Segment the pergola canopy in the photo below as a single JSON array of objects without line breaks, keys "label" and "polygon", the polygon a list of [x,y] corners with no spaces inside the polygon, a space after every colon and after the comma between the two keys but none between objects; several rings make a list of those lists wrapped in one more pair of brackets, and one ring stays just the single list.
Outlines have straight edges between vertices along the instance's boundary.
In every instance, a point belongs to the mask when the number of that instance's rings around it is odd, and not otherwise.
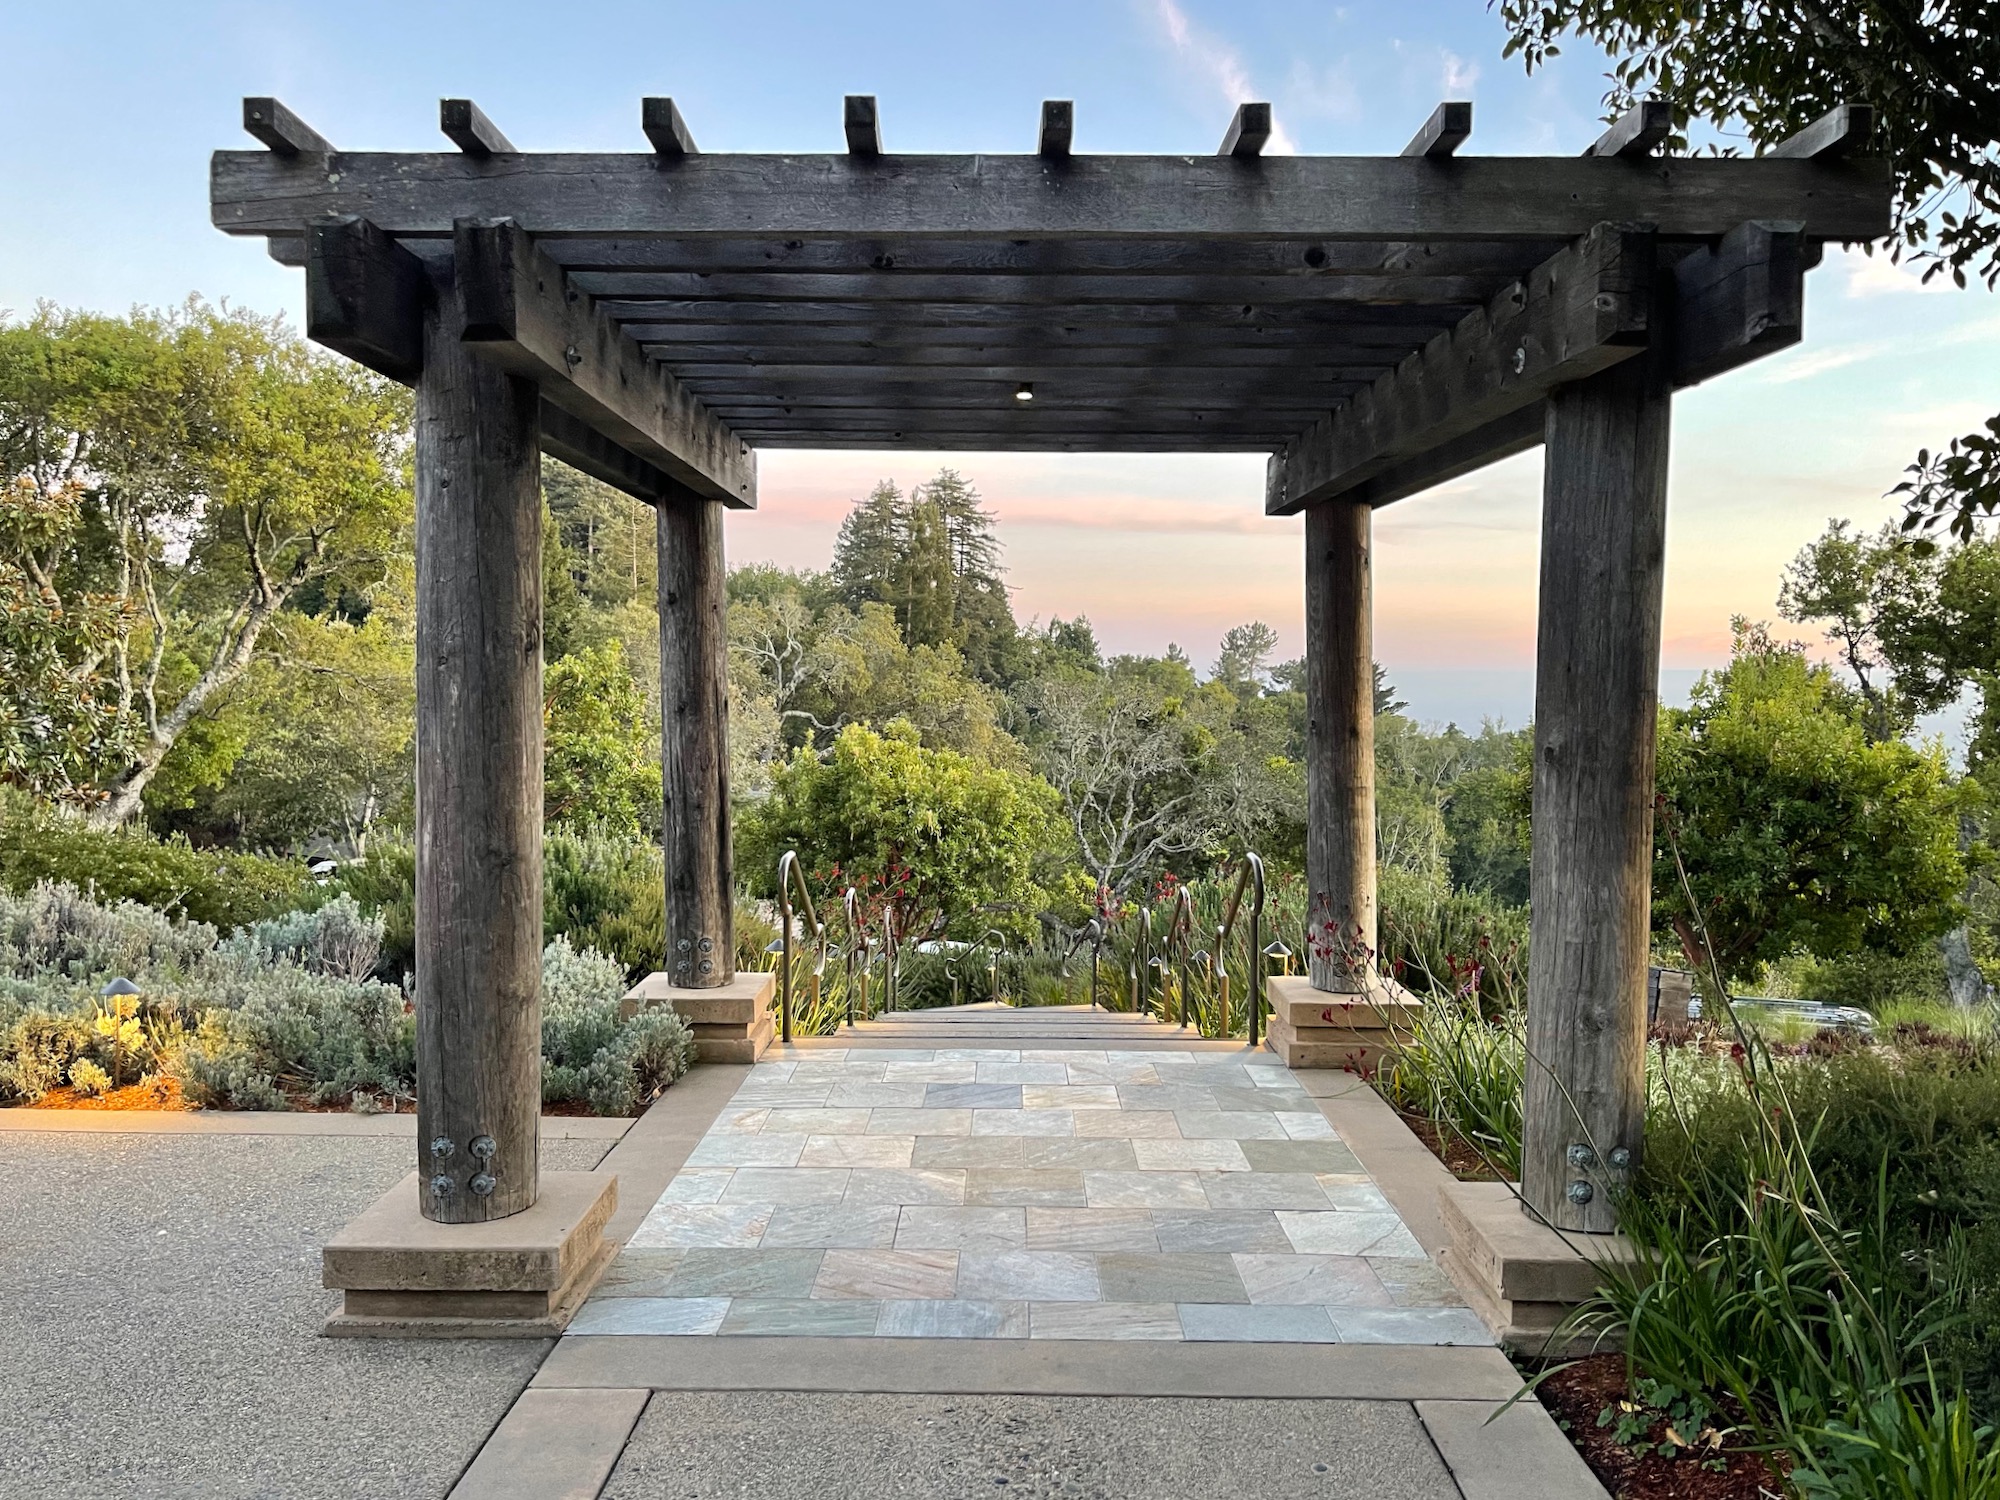
[{"label": "pergola canopy", "polygon": [[753,505],[755,447],[1270,452],[1274,513],[1356,490],[1378,504],[1538,442],[1545,393],[1647,346],[1655,272],[1677,279],[1677,379],[1684,384],[1798,338],[1800,277],[1825,240],[1868,240],[1888,229],[1887,168],[1849,154],[1867,135],[1866,109],[1844,107],[1764,160],[1654,157],[1669,121],[1661,105],[1642,104],[1577,158],[1461,157],[1471,105],[1443,104],[1400,157],[1264,157],[1269,106],[1243,105],[1215,157],[1074,155],[1069,104],[1045,103],[1037,152],[1013,156],[884,154],[872,97],[846,101],[844,155],[701,155],[670,99],[645,100],[641,122],[655,149],[631,154],[520,153],[469,100],[444,100],[440,126],[459,149],[442,153],[340,153],[273,100],[246,100],[245,125],[271,149],[215,154],[213,221],[228,233],[266,235],[280,260],[310,265],[309,333],[391,374],[412,379],[423,260],[456,251],[511,285],[491,327],[468,331],[545,389],[545,447],[646,499],[681,485],[736,506]]},{"label": "pergola canopy", "polygon": [[1471,106],[1441,105],[1398,158],[1267,157],[1269,106],[1243,105],[1214,157],[1076,156],[1071,106],[1045,103],[1037,151],[1019,156],[887,155],[872,98],[848,98],[840,156],[702,156],[669,99],[642,105],[647,154],[522,154],[470,100],[444,100],[439,119],[454,153],[343,154],[271,99],[246,100],[244,125],[270,149],[215,156],[213,218],[306,268],[308,335],[416,388],[418,1109],[423,1215],[457,1224],[518,1214],[537,1199],[542,909],[542,512],[538,447],[657,505],[665,905],[662,985],[752,1061],[772,1035],[766,1001],[735,985],[723,507],[754,506],[757,447],[1267,451],[1271,513],[1305,512],[1308,981],[1331,1001],[1272,1021],[1304,1025],[1377,992],[1371,508],[1545,441],[1535,723],[1532,887],[1522,1194],[1562,1230],[1609,1231],[1642,1140],[1657,694],[1672,392],[1799,339],[1804,276],[1824,244],[1888,232],[1888,169],[1862,156],[1869,111],[1841,106],[1761,160],[1658,158],[1672,115],[1643,102],[1576,158],[1460,158]]}]

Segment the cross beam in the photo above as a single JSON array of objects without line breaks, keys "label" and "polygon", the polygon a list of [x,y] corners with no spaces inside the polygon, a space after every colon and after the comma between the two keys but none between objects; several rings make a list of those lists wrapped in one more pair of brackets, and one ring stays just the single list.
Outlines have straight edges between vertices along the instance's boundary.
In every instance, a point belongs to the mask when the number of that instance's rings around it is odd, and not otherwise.
[{"label": "cross beam", "polygon": [[1876,160],[1543,158],[1259,157],[1071,156],[1056,170],[1040,155],[695,155],[544,153],[488,158],[449,153],[256,152],[218,151],[211,167],[212,221],[229,233],[289,236],[332,216],[359,215],[398,237],[449,238],[459,218],[513,218],[538,237],[739,239],[748,227],[800,239],[885,235],[1010,239],[1428,240],[1572,239],[1602,221],[1652,223],[1665,238],[1716,238],[1752,218],[1798,220],[1811,239],[1877,238],[1888,231],[1887,164]]},{"label": "cross beam", "polygon": [[1318,422],[1269,463],[1266,513],[1283,516],[1341,495],[1379,506],[1529,448],[1541,441],[1544,403],[1552,391],[1631,357],[1661,338],[1671,339],[1673,384],[1684,387],[1797,342],[1802,333],[1803,274],[1811,257],[1798,224],[1751,222],[1672,266],[1671,328],[1651,328],[1656,236],[1649,230],[1605,226],[1537,268],[1526,284],[1510,288]]},{"label": "cross beam", "polygon": [[[755,454],[611,321],[596,312],[515,226],[465,224],[454,241],[455,274],[476,317],[463,336],[476,352],[540,386],[539,427],[542,450],[642,500],[655,504],[686,491],[737,508],[755,507]],[[391,378],[413,384],[424,366],[424,309],[435,299],[430,272],[423,260],[367,220],[348,218],[311,226],[306,236],[307,336]]]}]

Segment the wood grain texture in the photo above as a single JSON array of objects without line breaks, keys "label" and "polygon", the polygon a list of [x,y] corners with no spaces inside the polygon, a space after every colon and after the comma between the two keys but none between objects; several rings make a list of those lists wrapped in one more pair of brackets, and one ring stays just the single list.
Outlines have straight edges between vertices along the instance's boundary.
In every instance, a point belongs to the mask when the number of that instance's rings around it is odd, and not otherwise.
[{"label": "wood grain texture", "polygon": [[1306,511],[1307,859],[1311,944],[1307,972],[1316,989],[1354,993],[1364,989],[1377,943],[1372,640],[1372,512],[1367,505],[1343,498],[1315,504]]},{"label": "wood grain texture", "polygon": [[309,338],[389,378],[412,385],[423,365],[425,308],[431,291],[428,273],[416,256],[365,220],[349,218],[311,226],[306,235],[306,333]]},{"label": "wood grain texture", "polygon": [[1238,105],[1218,151],[1218,155],[1246,160],[1260,157],[1273,132],[1271,105],[1267,102],[1245,102]]},{"label": "wood grain texture", "polygon": [[1471,134],[1473,107],[1469,101],[1451,101],[1440,104],[1403,150],[1401,155],[1439,160],[1451,157]]},{"label": "wood grain texture", "polygon": [[660,158],[674,160],[698,154],[694,140],[673,99],[669,97],[647,97],[642,100],[642,129]]},{"label": "wood grain texture", "polygon": [[993,240],[870,234],[839,239],[801,239],[770,236],[693,238],[545,237],[538,241],[551,258],[571,271],[621,271],[702,274],[793,274],[864,275],[890,282],[904,275],[961,275],[1280,276],[1306,281],[1328,276],[1481,275],[1515,280],[1564,245],[1560,239],[1464,243],[1373,239],[1288,238],[1258,242],[1199,240]]},{"label": "wood grain texture", "polygon": [[472,100],[463,98],[445,98],[440,101],[440,128],[442,133],[469,156],[483,159],[499,154],[514,154],[517,149]]},{"label": "wood grain texture", "polygon": [[727,608],[723,506],[683,492],[658,505],[658,597],[660,628],[666,918],[665,972],[677,987],[707,989],[734,980],[733,890],[728,765]]},{"label": "wood grain texture", "polygon": [[883,152],[876,97],[872,96],[849,95],[844,97],[843,112],[843,128],[849,154],[861,158],[879,157]]},{"label": "wood grain texture", "polygon": [[1873,105],[1863,104],[1839,104],[1804,129],[1775,146],[1769,154],[1772,158],[1787,159],[1839,158],[1867,150],[1874,131],[1875,111]]},{"label": "wood grain texture", "polygon": [[1047,100],[1042,103],[1038,133],[1038,154],[1047,159],[1064,159],[1071,155],[1073,143],[1074,105],[1071,100]]},{"label": "wood grain texture", "polygon": [[[1644,356],[1553,393],[1548,404],[1536,680],[1526,1127],[1522,1184],[1527,1201],[1559,1228],[1605,1232],[1615,1227],[1609,1153],[1620,1147],[1637,1155],[1643,1122],[1645,1018],[1653,839],[1653,797],[1672,355],[1666,339]],[[1573,1166],[1567,1157],[1571,1146],[1588,1146],[1597,1165]],[[1572,1202],[1568,1187],[1579,1180],[1590,1185],[1589,1202]]]},{"label": "wood grain texture", "polygon": [[1267,497],[1267,510],[1279,515],[1354,489],[1383,471],[1476,430],[1544,398],[1552,388],[1627,359],[1644,346],[1651,314],[1655,236],[1648,230],[1603,225],[1546,262],[1528,278],[1431,340],[1424,349],[1307,432],[1287,453],[1282,493]]},{"label": "wood grain texture", "polygon": [[216,228],[238,234],[295,234],[314,220],[346,213],[368,218],[393,235],[450,238],[457,218],[515,218],[536,236],[742,238],[748,228],[781,239],[893,236],[1014,239],[1413,240],[1446,242],[1569,239],[1604,221],[1652,223],[1666,237],[1718,237],[1748,219],[1797,219],[1813,239],[1871,239],[1889,230],[1888,166],[1878,161],[1683,159],[1632,162],[1591,158],[1472,158],[1443,173],[1421,158],[1271,156],[1252,172],[1230,157],[1074,156],[1059,174],[1037,155],[907,155],[883,157],[703,154],[663,172],[655,154],[536,153],[480,163],[456,153],[350,153],[289,159],[264,151],[222,151],[211,159],[211,212]]},{"label": "wood grain texture", "polygon": [[668,371],[647,360],[641,348],[566,284],[565,274],[546,259],[516,224],[465,221],[454,235],[454,255],[466,308],[465,339],[480,356],[513,374],[536,382],[549,400],[693,491],[739,508],[755,507],[755,459],[747,445],[713,417]]},{"label": "wood grain texture", "polygon": [[[416,401],[417,727],[417,847],[416,925],[418,1168],[424,1182],[443,1177],[447,1190],[422,1195],[424,1216],[444,1222],[475,1222],[521,1212],[536,1199],[541,1066],[542,832],[542,550],[536,391],[532,385],[473,355],[462,340],[464,313],[455,288],[443,286],[427,319],[425,366]],[[479,1162],[472,1145],[485,1137],[496,1147],[490,1162]],[[473,1181],[482,1169],[495,1180],[491,1193],[474,1192]]]},{"label": "wood grain texture", "polygon": [[247,97],[243,100],[242,127],[276,155],[289,159],[305,154],[332,153],[334,146],[278,100],[268,97]]},{"label": "wood grain texture", "polygon": [[1584,153],[1587,157],[1637,159],[1651,156],[1672,131],[1673,117],[1671,106],[1666,101],[1647,99],[1638,102],[1608,128]]},{"label": "wood grain texture", "polygon": [[1808,253],[1799,225],[1753,222],[1734,229],[1718,245],[1698,251],[1677,263],[1673,269],[1675,317],[1675,385],[1683,388],[1800,342],[1803,332],[1803,283]]}]

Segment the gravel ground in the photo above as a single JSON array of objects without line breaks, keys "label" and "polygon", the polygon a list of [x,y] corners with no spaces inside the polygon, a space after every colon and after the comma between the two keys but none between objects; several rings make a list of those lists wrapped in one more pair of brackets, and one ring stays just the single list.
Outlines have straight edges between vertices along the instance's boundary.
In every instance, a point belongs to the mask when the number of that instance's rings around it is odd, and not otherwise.
[{"label": "gravel ground", "polygon": [[[319,1285],[319,1244],[408,1170],[410,1145],[398,1139],[297,1136],[0,1135],[0,1497],[143,1497],[147,1500],[361,1500],[442,1497],[547,1352],[549,1341],[386,1342],[322,1339],[317,1330],[338,1296]],[[594,1167],[608,1142],[546,1142],[543,1163],[554,1170]]]},{"label": "gravel ground", "polygon": [[654,1395],[604,1493],[604,1500],[695,1500],[752,1494],[762,1500],[927,1500],[985,1495],[1076,1500],[1349,1500],[1458,1500],[1459,1493],[1409,1404],[1398,1402],[1210,1400],[660,1392]]}]

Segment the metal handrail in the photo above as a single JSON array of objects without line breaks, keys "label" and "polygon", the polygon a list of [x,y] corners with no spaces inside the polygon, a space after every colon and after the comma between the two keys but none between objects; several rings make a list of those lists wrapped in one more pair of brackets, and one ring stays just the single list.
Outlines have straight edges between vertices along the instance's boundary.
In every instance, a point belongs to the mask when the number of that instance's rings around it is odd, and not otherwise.
[{"label": "metal handrail", "polygon": [[794,910],[790,891],[795,887],[803,901],[805,914],[816,947],[816,962],[813,975],[816,989],[826,963],[825,926],[818,920],[801,864],[795,851],[787,850],[778,862],[778,898],[781,921],[782,954],[780,980],[781,1040],[788,1045],[792,1040],[792,930]]},{"label": "metal handrail", "polygon": [[862,1021],[868,1020],[869,995],[867,990],[868,968],[866,961],[868,939],[861,915],[861,900],[858,890],[850,885],[843,893],[843,911],[847,932],[844,950],[845,987],[845,1024],[851,1028],[855,1023],[856,965],[858,955],[862,960]]},{"label": "metal handrail", "polygon": [[898,986],[901,940],[896,930],[893,906],[885,904],[882,915],[883,938],[882,949],[885,967],[884,978],[884,1013],[893,1013],[897,1007]]},{"label": "metal handrail", "polygon": [[[1168,928],[1161,941],[1161,966],[1163,973],[1167,965],[1167,955],[1179,952],[1179,978],[1175,988],[1176,1023],[1184,1029],[1186,1025],[1186,1006],[1189,951],[1195,920],[1192,897],[1187,885],[1177,885],[1171,902],[1172,912]],[[1174,942],[1178,936],[1179,942],[1177,950]]]},{"label": "metal handrail", "polygon": [[1263,997],[1262,919],[1266,898],[1265,872],[1261,857],[1247,850],[1239,866],[1237,879],[1222,922],[1216,932],[1215,969],[1220,994],[1222,1035],[1227,1036],[1230,1030],[1228,977],[1226,970],[1226,945],[1233,931],[1247,888],[1252,894],[1248,933],[1248,948],[1251,972],[1247,997],[1249,1045],[1253,1048],[1258,1045]]}]

